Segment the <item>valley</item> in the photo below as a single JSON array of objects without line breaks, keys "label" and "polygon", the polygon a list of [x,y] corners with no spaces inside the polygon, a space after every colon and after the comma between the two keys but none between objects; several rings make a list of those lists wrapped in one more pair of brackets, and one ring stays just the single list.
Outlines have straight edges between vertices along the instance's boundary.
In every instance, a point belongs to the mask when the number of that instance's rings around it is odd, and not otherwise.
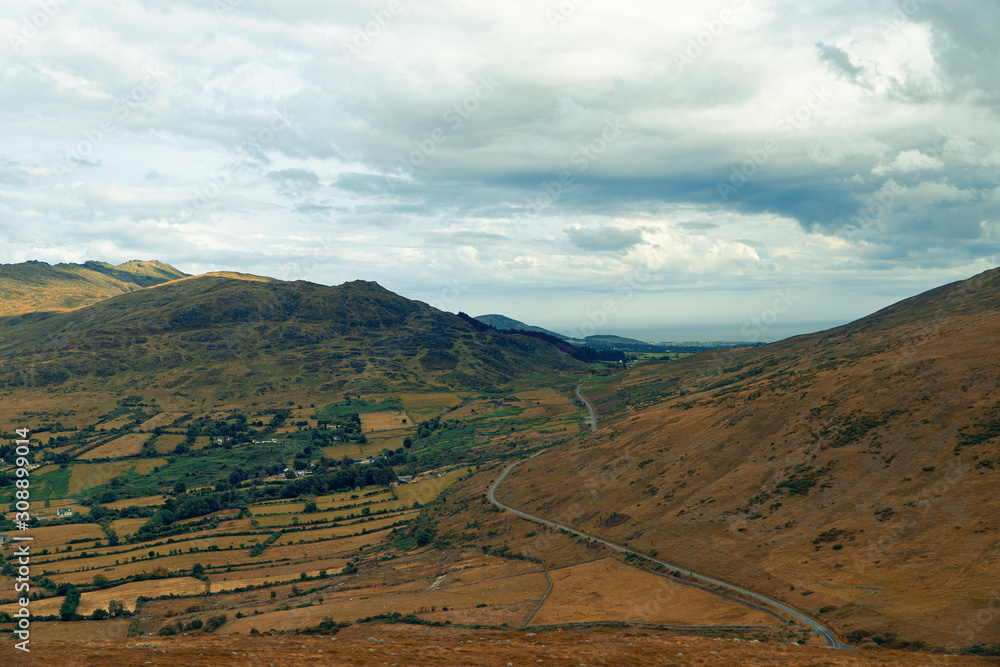
[{"label": "valley", "polygon": [[[156,653],[156,664],[201,664],[217,651],[259,653],[260,664],[289,664],[321,651],[369,665],[391,648],[414,663],[437,642],[455,642],[456,664],[536,654],[555,663],[571,654],[591,664],[614,664],[618,650],[655,665],[727,656],[730,664],[859,664],[919,664],[931,654],[950,664],[985,664],[1000,641],[1000,615],[996,614],[998,419],[996,397],[1000,365],[993,346],[1000,321],[1000,273],[994,272],[920,296],[842,328],[758,347],[711,350],[672,359],[650,359],[624,370],[614,362],[582,361],[537,338],[474,328],[463,319],[360,281],[333,288],[232,274],[185,277],[129,290],[70,310],[44,310],[0,318],[0,499],[7,511],[0,534],[31,536],[32,661],[79,648],[108,656]],[[30,526],[16,526],[14,429],[30,429]],[[5,544],[0,591],[0,630],[14,630],[14,544]],[[3,641],[0,659],[12,655],[12,641]]]}]

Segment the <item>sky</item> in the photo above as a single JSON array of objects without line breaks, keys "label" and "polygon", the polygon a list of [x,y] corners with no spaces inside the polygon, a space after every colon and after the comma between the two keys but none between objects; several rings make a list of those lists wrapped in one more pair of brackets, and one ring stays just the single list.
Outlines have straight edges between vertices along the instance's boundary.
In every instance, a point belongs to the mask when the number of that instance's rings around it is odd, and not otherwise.
[{"label": "sky", "polygon": [[657,0],[283,0],[41,0],[0,2],[0,263],[161,260],[189,273],[229,270],[332,285],[361,278],[451,312],[499,313],[567,334],[615,333],[653,340],[771,340],[852,320],[909,296],[996,267],[1000,237],[1000,90],[994,73],[1000,50],[1000,11],[989,0],[706,0],[698,3]]}]

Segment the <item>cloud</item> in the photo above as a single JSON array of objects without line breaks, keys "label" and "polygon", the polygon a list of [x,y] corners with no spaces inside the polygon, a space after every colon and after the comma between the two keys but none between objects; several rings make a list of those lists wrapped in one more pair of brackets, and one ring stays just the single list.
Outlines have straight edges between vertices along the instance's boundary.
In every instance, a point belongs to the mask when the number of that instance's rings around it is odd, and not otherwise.
[{"label": "cloud", "polygon": [[[498,3],[409,2],[384,25],[370,28],[378,3],[222,3],[112,3],[99,0],[84,7],[70,2],[16,52],[0,53],[5,91],[0,128],[0,212],[6,224],[0,259],[124,259],[159,256],[192,271],[205,266],[298,276],[295,257],[337,246],[336,259],[320,262],[308,278],[330,283],[364,277],[432,294],[444,275],[489,276],[475,285],[480,295],[603,288],[639,265],[656,269],[656,286],[696,284],[716,295],[782,281],[849,288],[892,273],[898,296],[932,280],[961,278],[989,256],[1000,214],[994,175],[1000,162],[1000,89],[989,65],[997,60],[1000,19],[987,0],[943,3],[735,2],[681,3],[583,3],[554,25],[546,17],[551,7],[527,0]],[[16,35],[29,12],[14,8],[0,26]],[[720,32],[704,31],[733,5],[740,6]],[[719,193],[736,171],[743,179],[725,199]]]},{"label": "cloud", "polygon": [[935,171],[944,168],[944,163],[941,159],[925,154],[918,150],[901,151],[889,164],[879,165],[872,169],[872,175],[882,176],[892,172]]},{"label": "cloud", "polygon": [[853,64],[847,52],[836,46],[817,42],[816,46],[819,60],[828,64],[834,71],[843,76],[848,80],[856,83],[861,75],[864,73],[864,69]]},{"label": "cloud", "polygon": [[622,229],[614,227],[601,227],[597,229],[588,229],[575,226],[567,227],[565,232],[574,246],[582,250],[599,252],[606,251],[616,252],[630,249],[643,242],[642,229]]}]

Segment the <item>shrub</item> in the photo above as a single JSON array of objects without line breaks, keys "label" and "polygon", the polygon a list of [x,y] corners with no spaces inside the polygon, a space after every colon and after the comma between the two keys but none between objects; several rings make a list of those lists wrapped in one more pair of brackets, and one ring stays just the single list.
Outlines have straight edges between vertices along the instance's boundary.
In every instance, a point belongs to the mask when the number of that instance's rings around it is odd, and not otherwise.
[{"label": "shrub", "polygon": [[213,632],[220,627],[226,623],[227,619],[227,615],[222,615],[209,618],[206,627],[206,632]]}]

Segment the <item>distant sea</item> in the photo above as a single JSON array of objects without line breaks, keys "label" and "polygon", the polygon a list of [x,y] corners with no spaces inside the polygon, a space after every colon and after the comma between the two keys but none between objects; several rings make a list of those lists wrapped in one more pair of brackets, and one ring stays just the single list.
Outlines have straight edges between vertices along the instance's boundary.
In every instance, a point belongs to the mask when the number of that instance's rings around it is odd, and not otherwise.
[{"label": "distant sea", "polygon": [[821,322],[778,322],[771,325],[748,325],[744,323],[734,324],[713,324],[660,327],[614,327],[609,325],[598,331],[598,335],[616,335],[651,342],[686,342],[690,341],[707,342],[773,342],[798,335],[817,332],[843,325],[846,321],[825,321]]}]

